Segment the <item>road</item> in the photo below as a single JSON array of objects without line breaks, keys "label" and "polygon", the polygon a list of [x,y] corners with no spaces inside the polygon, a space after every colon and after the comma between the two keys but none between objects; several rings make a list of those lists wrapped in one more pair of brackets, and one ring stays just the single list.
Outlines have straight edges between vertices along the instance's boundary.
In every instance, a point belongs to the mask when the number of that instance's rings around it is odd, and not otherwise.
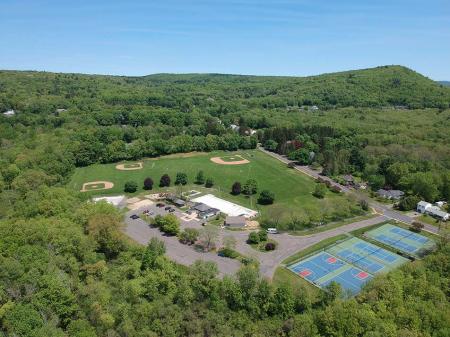
[{"label": "road", "polygon": [[[404,214],[400,212],[394,210],[387,205],[378,202],[371,199],[368,199],[369,205],[379,213],[382,214],[388,218],[391,219],[408,224],[410,224],[414,221],[419,222],[424,226],[423,230],[434,234],[439,235],[438,228],[432,225],[419,221]],[[325,176],[320,176],[319,172],[311,169],[307,166],[296,165],[294,168],[295,169],[317,180],[319,176],[324,180],[330,181],[331,184],[340,188],[343,192],[355,195],[358,197],[362,196],[355,190],[342,185]],[[259,150],[276,159],[286,164],[292,162],[284,156],[268,151],[261,147],[258,147]],[[366,198],[368,196],[363,196]]]}]

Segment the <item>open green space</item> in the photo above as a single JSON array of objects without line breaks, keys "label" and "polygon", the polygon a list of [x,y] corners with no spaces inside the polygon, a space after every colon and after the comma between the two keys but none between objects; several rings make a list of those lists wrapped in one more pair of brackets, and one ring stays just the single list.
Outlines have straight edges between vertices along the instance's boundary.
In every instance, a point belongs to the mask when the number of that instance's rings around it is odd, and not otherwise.
[{"label": "open green space", "polygon": [[[259,210],[262,215],[266,214],[271,216],[286,217],[296,214],[305,208],[319,212],[323,203],[345,198],[341,195],[328,192],[324,199],[320,200],[312,196],[316,183],[310,178],[294,170],[288,169],[286,165],[257,150],[248,150],[239,152],[217,152],[197,154],[189,156],[170,156],[144,160],[143,169],[134,171],[120,171],[115,169],[115,164],[97,164],[81,168],[77,168],[69,184],[74,190],[79,190],[84,182],[99,180],[106,180],[114,183],[114,187],[108,190],[100,191],[101,195],[122,194],[126,181],[136,181],[139,187],[137,193],[151,193],[170,190],[174,192],[180,192],[180,187],[173,186],[177,172],[185,172],[188,177],[188,185],[182,187],[182,191],[188,191],[194,189],[203,193],[212,193],[220,197],[250,208]],[[267,189],[275,193],[275,201],[274,205],[262,206],[257,204],[257,194],[250,197],[242,195],[235,196],[230,193],[232,184],[238,180],[242,185],[249,179],[255,179],[258,184],[258,191]],[[243,165],[222,165],[211,162],[210,157],[231,157],[238,154],[251,162]],[[203,171],[206,178],[212,178],[214,182],[213,188],[207,188],[194,184],[195,177],[199,170]],[[159,189],[159,179],[164,174],[170,174],[172,187]],[[150,176],[154,182],[154,187],[152,191],[143,191],[143,180]],[[93,195],[100,192],[87,192]]]}]

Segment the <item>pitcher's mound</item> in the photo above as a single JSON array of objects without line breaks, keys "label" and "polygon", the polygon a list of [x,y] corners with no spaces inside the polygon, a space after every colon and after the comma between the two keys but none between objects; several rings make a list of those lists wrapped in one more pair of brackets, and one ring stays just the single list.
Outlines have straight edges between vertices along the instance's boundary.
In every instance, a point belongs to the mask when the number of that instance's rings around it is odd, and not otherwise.
[{"label": "pitcher's mound", "polygon": [[251,162],[239,155],[232,155],[230,156],[218,157],[214,157],[210,158],[211,161],[217,164],[224,165],[239,165],[246,164]]},{"label": "pitcher's mound", "polygon": [[138,162],[136,163],[130,163],[120,164],[116,165],[116,169],[118,170],[122,170],[126,171],[131,170],[138,170],[143,168],[143,166],[142,162]]},{"label": "pitcher's mound", "polygon": [[99,190],[103,190],[110,189],[114,187],[114,185],[112,182],[104,181],[94,181],[92,182],[88,182],[83,184],[82,189],[79,191],[83,192]]}]

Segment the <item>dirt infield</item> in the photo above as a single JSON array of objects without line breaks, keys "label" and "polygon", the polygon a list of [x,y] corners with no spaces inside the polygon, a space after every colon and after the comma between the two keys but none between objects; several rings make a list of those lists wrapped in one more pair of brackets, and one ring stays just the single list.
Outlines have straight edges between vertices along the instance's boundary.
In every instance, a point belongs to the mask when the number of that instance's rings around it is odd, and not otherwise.
[{"label": "dirt infield", "polygon": [[138,162],[136,163],[131,163],[119,164],[114,167],[118,170],[128,171],[131,170],[138,170],[143,168],[143,164],[142,162]]},{"label": "dirt infield", "polygon": [[[214,157],[210,158],[211,161],[217,164],[224,165],[240,165],[249,163],[251,162],[239,155],[235,155],[228,158],[227,159],[229,160],[225,160],[221,158],[223,157]],[[233,160],[235,159],[241,159],[239,160]]]},{"label": "dirt infield", "polygon": [[90,191],[103,190],[110,189],[114,187],[114,185],[112,182],[106,181],[92,181],[94,182],[90,182],[84,183],[80,192],[86,192]]}]

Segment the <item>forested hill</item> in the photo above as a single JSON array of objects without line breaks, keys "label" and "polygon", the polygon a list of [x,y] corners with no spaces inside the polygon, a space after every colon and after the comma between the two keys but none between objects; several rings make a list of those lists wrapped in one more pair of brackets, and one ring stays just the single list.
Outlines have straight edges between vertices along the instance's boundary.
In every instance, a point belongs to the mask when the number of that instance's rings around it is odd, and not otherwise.
[{"label": "forested hill", "polygon": [[221,106],[226,109],[233,109],[237,107],[256,108],[274,108],[317,105],[322,109],[353,106],[361,107],[403,106],[411,108],[436,107],[447,108],[450,103],[450,88],[445,87],[407,68],[400,66],[384,66],[376,68],[335,73],[306,77],[280,77],[204,74],[185,74],[181,75],[159,74],[140,77],[132,77],[31,72],[0,71],[0,110],[12,109],[27,110],[50,103],[53,107],[97,103],[108,105],[137,105],[171,107],[190,107],[196,105]]}]

